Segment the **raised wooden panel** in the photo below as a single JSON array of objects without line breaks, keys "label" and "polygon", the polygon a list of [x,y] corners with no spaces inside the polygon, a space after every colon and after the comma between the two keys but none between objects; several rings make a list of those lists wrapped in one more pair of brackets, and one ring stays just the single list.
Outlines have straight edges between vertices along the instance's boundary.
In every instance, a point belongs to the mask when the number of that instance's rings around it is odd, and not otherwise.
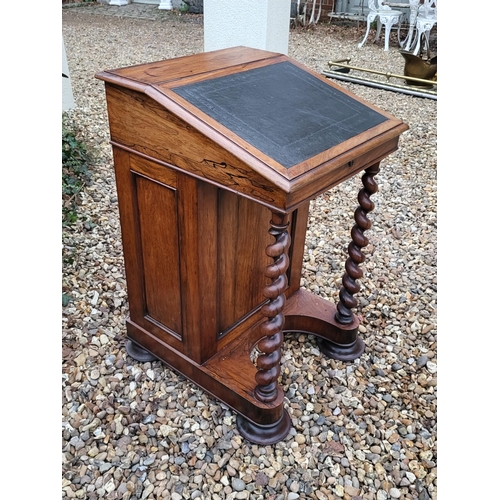
[{"label": "raised wooden panel", "polygon": [[216,353],[218,332],[217,313],[217,299],[218,265],[217,220],[218,190],[217,186],[197,180],[198,228],[197,234],[198,240],[198,252],[197,256],[199,268],[199,297],[200,319],[200,333],[197,339],[193,340],[199,347],[200,362],[204,362]]},{"label": "raised wooden panel", "polygon": [[228,191],[219,190],[218,219],[218,258],[219,280],[218,286],[219,322],[219,334],[221,335],[237,321],[264,302],[263,290],[266,284],[266,278],[264,274],[265,267],[272,262],[265,253],[266,246],[275,240],[268,234],[270,215],[270,211],[265,207],[245,198],[239,197]]},{"label": "raised wooden panel", "polygon": [[177,198],[175,190],[141,176],[136,176],[137,203],[140,225],[140,241],[142,254],[146,313],[150,318],[174,332],[180,337],[182,333],[181,294],[179,243],[179,231],[177,217]]}]

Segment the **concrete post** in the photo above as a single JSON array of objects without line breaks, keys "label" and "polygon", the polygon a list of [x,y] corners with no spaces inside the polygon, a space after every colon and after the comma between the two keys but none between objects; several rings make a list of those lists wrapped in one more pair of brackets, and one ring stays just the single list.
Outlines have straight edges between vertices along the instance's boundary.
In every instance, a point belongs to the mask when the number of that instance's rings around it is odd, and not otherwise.
[{"label": "concrete post", "polygon": [[209,51],[243,45],[249,47],[287,54],[290,24],[291,0],[204,0],[204,50]]}]

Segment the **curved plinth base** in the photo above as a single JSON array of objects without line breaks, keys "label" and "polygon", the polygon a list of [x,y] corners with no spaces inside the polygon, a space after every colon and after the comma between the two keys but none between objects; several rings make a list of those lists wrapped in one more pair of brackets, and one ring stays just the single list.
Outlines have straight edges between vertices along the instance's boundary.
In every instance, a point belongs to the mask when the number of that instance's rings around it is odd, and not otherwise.
[{"label": "curved plinth base", "polygon": [[150,353],[150,352],[146,350],[141,347],[136,343],[131,340],[127,340],[126,345],[126,350],[128,355],[137,361],[142,362],[149,362],[157,360],[158,358]]},{"label": "curved plinth base", "polygon": [[301,332],[317,336],[317,342],[320,349],[327,357],[342,361],[351,361],[359,358],[365,349],[365,344],[358,336],[359,317],[353,315],[352,324],[344,325],[336,321],[337,308],[334,304],[303,289],[299,289],[287,301],[285,309],[285,325],[284,332]]},{"label": "curved plinth base", "polygon": [[252,422],[240,415],[237,416],[236,425],[241,435],[250,442],[261,445],[269,445],[277,443],[283,440],[288,434],[291,428],[291,419],[287,411],[283,410],[282,416],[276,423],[269,425],[259,425]]},{"label": "curved plinth base", "polygon": [[355,342],[350,345],[341,345],[326,340],[322,338],[318,338],[317,341],[318,346],[322,353],[331,358],[341,361],[353,361],[361,356],[365,350],[365,344],[362,339],[358,337]]}]

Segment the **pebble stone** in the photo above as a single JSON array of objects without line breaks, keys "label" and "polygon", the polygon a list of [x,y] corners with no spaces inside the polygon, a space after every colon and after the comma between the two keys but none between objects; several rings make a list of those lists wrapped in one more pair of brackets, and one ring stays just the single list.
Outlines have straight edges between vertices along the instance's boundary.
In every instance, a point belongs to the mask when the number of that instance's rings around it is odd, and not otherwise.
[{"label": "pebble stone", "polygon": [[391,488],[389,491],[391,498],[398,499],[401,497],[401,492],[396,488]]},{"label": "pebble stone", "polygon": [[236,491],[243,491],[245,488],[245,482],[238,478],[236,478],[232,480],[232,488]]},{"label": "pebble stone", "polygon": [[[78,197],[78,220],[62,229],[63,292],[72,298],[62,309],[62,498],[143,500],[196,498],[266,500],[295,500],[299,498],[370,500],[437,500],[437,491],[437,227],[437,101],[345,82],[335,83],[407,123],[411,128],[400,137],[399,149],[382,161],[369,230],[356,313],[361,316],[360,334],[367,348],[360,358],[348,364],[323,357],[314,337],[300,333],[287,334],[283,343],[280,380],[285,396],[284,406],[292,421],[292,431],[283,441],[269,447],[250,444],[238,433],[234,412],[158,361],[140,363],[128,357],[124,348],[128,302],[117,199],[103,82],[93,76],[103,70],[203,52],[203,16],[159,9],[156,5],[132,4],[119,7],[99,2],[85,2],[62,8],[62,30],[76,106],[64,119],[78,127],[80,137],[96,154],[90,180]],[[300,285],[328,300],[337,303],[361,181],[359,175],[311,200]],[[389,52],[384,52],[383,40],[356,48],[364,34],[364,26],[332,24],[290,28],[289,56],[320,74],[330,61],[350,57],[353,65],[402,75],[404,62],[392,37]]]}]

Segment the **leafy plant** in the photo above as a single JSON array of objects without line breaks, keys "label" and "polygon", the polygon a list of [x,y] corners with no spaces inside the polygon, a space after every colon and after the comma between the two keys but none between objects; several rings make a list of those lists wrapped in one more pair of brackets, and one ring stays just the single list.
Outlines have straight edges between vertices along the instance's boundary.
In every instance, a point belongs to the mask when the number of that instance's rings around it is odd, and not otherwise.
[{"label": "leafy plant", "polygon": [[183,0],[184,3],[188,5],[188,12],[196,14],[202,14],[203,12],[203,0]]},{"label": "leafy plant", "polygon": [[63,115],[62,134],[62,219],[64,224],[71,224],[77,220],[78,195],[90,178],[89,166],[91,162],[91,154],[86,145],[77,138],[77,131]]},{"label": "leafy plant", "polygon": [[73,300],[73,298],[69,295],[63,292],[62,295],[62,306],[64,307],[68,306],[69,302]]}]

